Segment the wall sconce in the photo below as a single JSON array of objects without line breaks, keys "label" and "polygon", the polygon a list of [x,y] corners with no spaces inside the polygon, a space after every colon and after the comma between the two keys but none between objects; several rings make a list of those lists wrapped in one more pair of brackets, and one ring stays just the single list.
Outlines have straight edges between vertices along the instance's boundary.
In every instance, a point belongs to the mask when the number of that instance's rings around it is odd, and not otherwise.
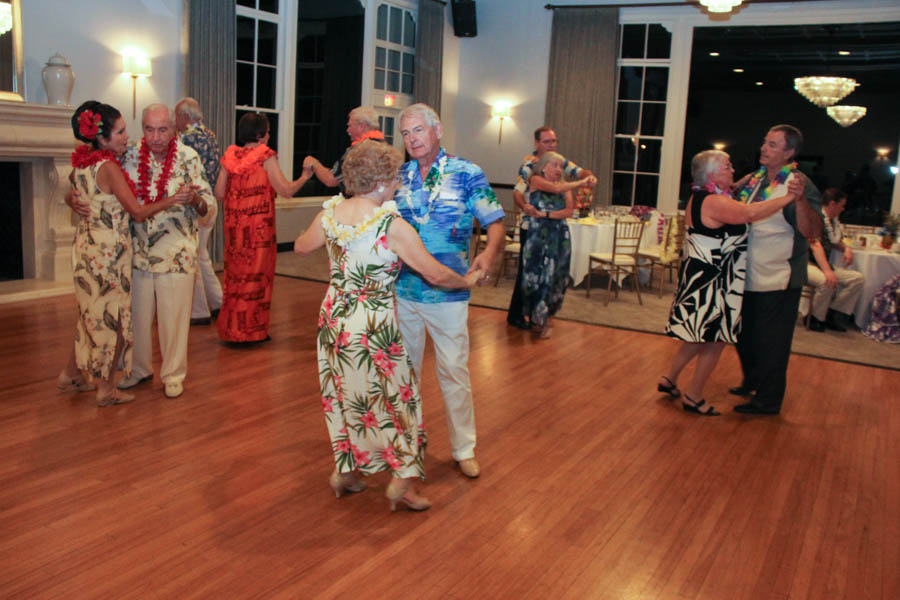
[{"label": "wall sconce", "polygon": [[887,147],[877,147],[875,149],[877,156],[877,160],[887,160],[891,150],[891,148]]},{"label": "wall sconce", "polygon": [[727,146],[726,142],[720,141],[716,141],[712,143],[713,149],[717,150],[718,151],[724,151],[724,150]]},{"label": "wall sconce", "polygon": [[500,119],[498,139],[498,146],[502,140],[502,127],[504,119],[510,116],[511,112],[511,107],[509,103],[503,102],[497,102],[492,106],[491,113],[491,117],[496,117]]},{"label": "wall sconce", "polygon": [[123,63],[123,73],[133,78],[133,119],[136,119],[136,82],[139,77],[150,77],[152,73],[150,58],[138,51],[129,50],[122,53]]}]

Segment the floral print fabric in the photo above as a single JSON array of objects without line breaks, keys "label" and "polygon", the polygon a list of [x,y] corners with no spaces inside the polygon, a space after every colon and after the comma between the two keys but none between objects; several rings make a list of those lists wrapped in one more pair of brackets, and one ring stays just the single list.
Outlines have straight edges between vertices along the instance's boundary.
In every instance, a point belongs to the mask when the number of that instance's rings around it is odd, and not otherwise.
[{"label": "floral print fabric", "polygon": [[[523,297],[523,312],[530,318],[532,325],[543,326],[549,316],[554,316],[562,305],[569,280],[569,274],[571,254],[571,241],[569,228],[565,220],[540,218],[532,218],[523,252],[522,282],[521,286]],[[560,194],[551,194],[541,191],[532,191],[528,201],[541,212],[554,211],[565,208],[565,197]]]},{"label": "floral print fabric", "polygon": [[322,394],[322,405],[338,471],[344,473],[357,469],[366,475],[387,469],[399,478],[424,477],[423,461],[426,444],[418,382],[397,325],[394,288],[401,266],[398,256],[388,248],[387,231],[393,219],[399,217],[395,201],[386,202],[358,226],[340,224],[334,217],[334,209],[344,198],[336,196],[324,204],[323,226],[330,263],[330,283],[319,313],[317,342],[319,375]]},{"label": "floral print fabric", "polygon": [[106,161],[101,161],[88,168],[74,170],[75,185],[82,198],[89,201],[91,209],[90,217],[78,220],[72,253],[73,276],[78,312],[75,335],[75,350],[77,367],[97,378],[107,379],[111,373],[118,332],[122,331],[124,342],[123,355],[126,375],[131,372],[133,340],[131,321],[131,293],[132,252],[129,215],[114,195],[104,193],[96,186],[96,176],[99,169]]},{"label": "floral print fabric", "polygon": [[263,163],[277,154],[265,145],[248,148],[229,146],[222,160],[222,165],[228,173],[228,186],[224,202],[224,254],[225,272],[223,290],[223,302],[216,324],[220,339],[231,342],[249,342],[266,340],[268,334],[275,267],[277,255],[275,220],[275,195]]}]

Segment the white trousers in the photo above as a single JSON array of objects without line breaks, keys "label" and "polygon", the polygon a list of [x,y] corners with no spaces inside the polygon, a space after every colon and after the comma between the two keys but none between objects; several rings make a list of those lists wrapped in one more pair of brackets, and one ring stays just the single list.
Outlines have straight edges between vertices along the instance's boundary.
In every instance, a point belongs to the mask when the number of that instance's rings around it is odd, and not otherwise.
[{"label": "white trousers", "polygon": [[852,314],[864,286],[865,278],[862,274],[856,271],[839,267],[831,267],[838,281],[837,288],[831,288],[826,285],[826,279],[824,274],[817,266],[810,264],[808,268],[808,284],[815,287],[815,294],[812,300],[811,312],[814,317],[821,321],[825,320],[829,308],[848,315]]},{"label": "white trousers", "polygon": [[468,370],[469,341],[467,327],[468,301],[427,304],[398,299],[397,304],[400,331],[416,372],[421,382],[423,358],[427,331],[433,342],[436,358],[436,372],[445,403],[449,435],[453,458],[458,461],[473,457],[476,440],[474,409]]},{"label": "white trousers", "polygon": [[199,234],[197,258],[197,270],[194,281],[193,301],[191,315],[192,319],[210,318],[212,310],[221,309],[223,298],[223,294],[220,282],[214,271],[208,249],[208,243],[213,224],[207,227],[199,226]]},{"label": "white trousers", "polygon": [[186,376],[188,339],[190,320],[191,295],[193,291],[194,274],[168,273],[153,273],[134,269],[132,277],[132,319],[134,332],[133,377],[144,377],[152,374],[152,322],[156,314],[162,363],[160,377],[164,383],[181,383]]}]

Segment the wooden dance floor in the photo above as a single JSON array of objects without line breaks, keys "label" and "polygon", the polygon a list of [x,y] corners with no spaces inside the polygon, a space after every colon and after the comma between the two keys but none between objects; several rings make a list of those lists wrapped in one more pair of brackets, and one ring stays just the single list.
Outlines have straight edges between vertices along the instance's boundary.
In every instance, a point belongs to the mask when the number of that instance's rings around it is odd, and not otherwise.
[{"label": "wooden dance floor", "polygon": [[740,417],[730,410],[737,400],[726,393],[740,378],[736,353],[729,347],[708,386],[707,398],[726,414],[715,419],[690,416],[655,392],[655,383],[675,351],[677,343],[661,336],[560,321],[546,342],[506,325],[504,311],[470,308],[471,372],[476,408],[481,479],[465,480],[452,461],[432,353],[426,353],[422,391],[430,440],[423,490],[435,505],[428,513],[388,512],[386,473],[368,479],[370,490],[336,500],[326,482],[333,465],[319,398],[315,348],[316,314],[325,284],[279,277],[276,281],[270,343],[247,349],[220,344],[213,326],[192,327],[184,396],[166,400],[158,378],[136,389],[137,399],[129,405],[97,408],[92,393],[64,395],[54,385],[72,343],[75,301],[71,296],[1,305],[0,406],[0,598],[414,598],[785,599],[895,599],[900,595],[900,372],[792,356],[785,409],[780,417]]}]

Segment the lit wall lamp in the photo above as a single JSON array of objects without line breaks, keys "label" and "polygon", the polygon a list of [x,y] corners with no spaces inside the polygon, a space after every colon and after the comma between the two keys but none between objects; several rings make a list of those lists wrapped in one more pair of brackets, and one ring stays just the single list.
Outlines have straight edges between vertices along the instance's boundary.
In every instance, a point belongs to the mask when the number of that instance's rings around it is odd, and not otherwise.
[{"label": "lit wall lamp", "polygon": [[713,148],[718,151],[724,151],[724,150],[727,146],[726,142],[722,141],[716,141],[712,143]]},{"label": "lit wall lamp", "polygon": [[130,76],[133,80],[133,119],[136,119],[136,82],[139,77],[148,77],[152,75],[151,63],[149,57],[138,51],[129,50],[122,53],[123,63],[123,74]]},{"label": "lit wall lamp", "polygon": [[510,116],[511,112],[511,107],[509,103],[501,102],[497,102],[492,106],[491,115],[492,117],[496,117],[500,119],[498,139],[498,146],[502,140],[502,127],[504,119]]}]

